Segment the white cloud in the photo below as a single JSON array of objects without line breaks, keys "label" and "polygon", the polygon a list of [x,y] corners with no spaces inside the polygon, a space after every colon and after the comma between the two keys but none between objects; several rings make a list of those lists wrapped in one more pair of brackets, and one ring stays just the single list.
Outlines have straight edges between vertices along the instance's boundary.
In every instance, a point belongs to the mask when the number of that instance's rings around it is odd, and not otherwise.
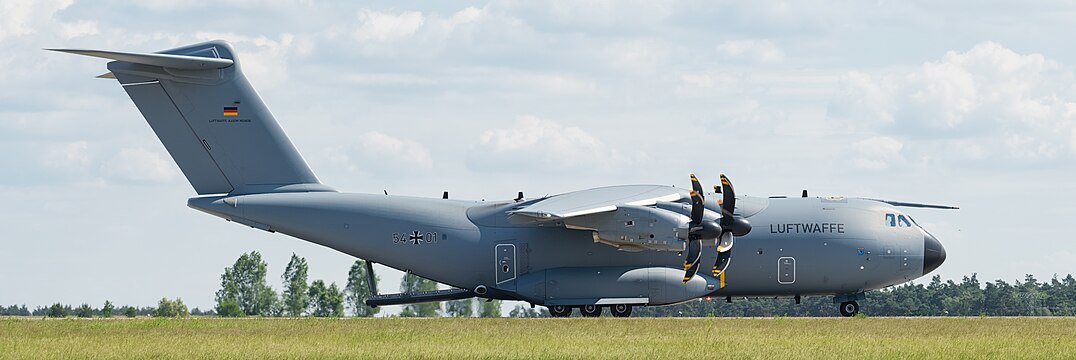
[{"label": "white cloud", "polygon": [[51,146],[45,155],[42,164],[48,168],[71,170],[78,168],[84,168],[93,162],[93,153],[90,149],[89,143],[85,141],[76,141],[74,142],[64,143]]},{"label": "white cloud", "polygon": [[671,51],[668,47],[659,41],[651,39],[631,39],[614,41],[605,46],[602,52],[603,61],[619,68],[632,71],[636,73],[645,74],[659,73],[663,70],[658,66],[663,63]]},{"label": "white cloud", "polygon": [[841,77],[838,93],[833,98],[828,107],[827,116],[833,119],[841,120],[842,125],[857,129],[870,128],[893,123],[897,104],[895,98],[896,86],[894,76],[883,76],[875,77],[859,71],[851,71]]},{"label": "white cloud", "polygon": [[472,148],[468,162],[473,168],[485,170],[515,170],[532,166],[550,170],[602,170],[625,163],[625,159],[616,151],[589,133],[577,127],[565,126],[553,121],[531,116],[520,116],[516,121],[513,128],[488,130],[482,133],[477,144]]},{"label": "white cloud", "polygon": [[445,23],[451,28],[454,28],[461,25],[475,22],[480,20],[484,16],[485,10],[472,7],[468,7],[453,14]]},{"label": "white cloud", "polygon": [[397,138],[378,132],[368,132],[360,136],[359,147],[359,163],[355,165],[361,169],[373,165],[386,168],[401,170],[414,170],[429,169],[433,167],[433,161],[429,149],[425,146],[415,141]]},{"label": "white cloud", "polygon": [[548,11],[557,22],[571,22],[607,26],[626,24],[644,24],[651,25],[663,21],[674,12],[675,5],[667,1],[646,0],[617,1],[613,0],[550,0]]},{"label": "white cloud", "polygon": [[[248,7],[252,6],[263,7],[288,8],[296,6],[308,6],[312,4],[314,0],[218,0],[211,3],[218,8],[225,7]],[[132,5],[160,12],[166,12],[204,7],[210,3],[166,0],[139,0],[131,2]]]},{"label": "white cloud", "polygon": [[975,158],[1015,159],[1021,161],[1054,159],[1065,153],[1063,149],[1072,145],[1070,135],[1076,128],[1076,88],[1071,85],[1074,79],[1073,70],[1039,54],[1020,54],[993,42],[978,44],[966,52],[950,51],[937,61],[923,63],[917,70],[902,75],[888,74],[873,76],[851,71],[844,78],[841,88],[830,104],[827,116],[843,126],[850,126],[867,133],[888,133],[914,135],[926,141],[941,141],[940,146],[951,148],[957,143],[973,147],[967,151],[957,151]]},{"label": "white cloud", "polygon": [[403,12],[398,15],[368,10],[361,10],[358,16],[361,24],[356,33],[357,39],[361,42],[381,42],[405,39],[412,36],[424,24],[425,18],[421,12],[407,11]]},{"label": "white cloud", "polygon": [[436,84],[438,82],[432,78],[411,74],[385,73],[353,73],[349,74],[342,74],[337,79],[353,85],[360,86],[427,86]]},{"label": "white cloud", "polygon": [[366,9],[359,11],[357,26],[352,27],[353,37],[358,43],[357,49],[365,56],[375,58],[398,58],[405,57],[419,59],[436,58],[443,62],[443,55],[457,56],[461,54],[486,52],[491,43],[475,40],[482,38],[495,38],[503,40],[504,44],[495,44],[504,47],[517,47],[522,45],[513,28],[519,26],[518,20],[503,16],[490,16],[489,11],[484,8],[467,7],[447,15],[435,12],[427,13],[416,11],[391,12]]},{"label": "white cloud", "polygon": [[726,72],[718,73],[685,73],[680,75],[680,84],[676,89],[676,94],[687,96],[705,96],[726,95],[738,92],[745,86],[743,79],[739,75]]},{"label": "white cloud", "polygon": [[887,169],[891,163],[901,159],[901,152],[904,146],[902,142],[890,137],[878,136],[855,142],[851,146],[851,151],[850,155],[854,158],[853,162],[856,167],[865,170],[877,171]]},{"label": "white cloud", "polygon": [[93,21],[76,21],[76,22],[60,24],[59,29],[60,34],[66,41],[74,38],[93,35],[97,35],[99,32],[97,22]]},{"label": "white cloud", "polygon": [[586,79],[582,79],[568,75],[562,74],[544,74],[523,73],[519,74],[510,74],[498,79],[510,86],[517,87],[524,87],[546,93],[566,96],[581,95],[591,95],[595,93],[597,87],[594,81]]},{"label": "white cloud", "polygon": [[300,57],[309,53],[310,45],[296,40],[295,35],[288,33],[281,33],[278,39],[274,39],[264,36],[246,36],[234,33],[198,32],[194,36],[201,41],[224,39],[230,42],[238,53],[245,76],[261,88],[268,88],[282,85],[288,78],[288,60],[295,55]]},{"label": "white cloud", "polygon": [[783,61],[785,55],[783,51],[770,40],[729,40],[717,46],[717,51],[727,58],[768,63],[777,63]]},{"label": "white cloud", "polygon": [[175,178],[177,174],[176,168],[171,159],[167,159],[155,152],[142,148],[124,148],[102,165],[103,172],[109,177],[123,181],[144,182],[167,182]]},{"label": "white cloud", "polygon": [[1070,143],[1072,153],[1076,153],[1076,127],[1075,127],[1070,131],[1071,133],[1071,138]]},{"label": "white cloud", "polygon": [[44,28],[53,23],[52,16],[58,11],[68,7],[72,4],[73,0],[47,1],[0,1],[0,41],[13,37],[29,35],[35,33],[37,29]]}]

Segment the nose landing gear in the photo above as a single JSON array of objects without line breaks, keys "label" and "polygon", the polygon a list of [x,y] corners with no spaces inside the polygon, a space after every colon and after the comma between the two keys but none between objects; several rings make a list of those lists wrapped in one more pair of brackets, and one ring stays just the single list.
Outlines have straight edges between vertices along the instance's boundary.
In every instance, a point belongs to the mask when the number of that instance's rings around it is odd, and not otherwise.
[{"label": "nose landing gear", "polygon": [[848,294],[839,294],[833,297],[833,303],[838,303],[840,304],[838,308],[842,316],[847,317],[855,316],[860,310],[860,306],[856,300],[865,300],[865,293],[861,292]]}]

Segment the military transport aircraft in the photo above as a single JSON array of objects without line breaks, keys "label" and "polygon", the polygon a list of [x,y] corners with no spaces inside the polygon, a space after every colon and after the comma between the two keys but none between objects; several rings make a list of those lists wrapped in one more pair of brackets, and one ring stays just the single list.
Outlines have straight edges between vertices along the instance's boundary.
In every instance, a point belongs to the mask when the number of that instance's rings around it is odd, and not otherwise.
[{"label": "military transport aircraft", "polygon": [[187,206],[253,228],[286,234],[352,255],[446,284],[453,288],[423,293],[379,294],[371,281],[373,297],[366,304],[376,306],[471,298],[517,300],[548,307],[552,316],[567,317],[577,308],[584,317],[600,316],[605,307],[616,317],[630,316],[633,307],[674,304],[699,298],[790,297],[799,302],[801,295],[831,295],[843,316],[855,315],[865,291],[910,281],[936,269],[947,255],[938,240],[897,207],[954,208],[945,206],[842,197],[759,197],[738,197],[725,175],[709,194],[694,175],[690,175],[691,189],[653,185],[608,186],[533,199],[519,197],[502,201],[468,201],[438,198],[342,193],[319,182],[243,74],[236,53],[226,41],[213,41],[152,53],[59,49],[52,50],[115,60],[107,63],[108,72],[98,77],[118,80],[200,197],[189,198]]}]

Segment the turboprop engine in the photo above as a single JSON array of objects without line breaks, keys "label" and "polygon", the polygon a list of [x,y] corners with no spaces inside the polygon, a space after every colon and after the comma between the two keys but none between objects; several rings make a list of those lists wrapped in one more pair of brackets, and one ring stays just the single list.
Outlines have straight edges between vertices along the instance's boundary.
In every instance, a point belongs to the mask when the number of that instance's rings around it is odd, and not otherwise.
[{"label": "turboprop engine", "polygon": [[[564,219],[564,224],[567,228],[593,231],[594,240],[627,251],[655,250],[660,251],[683,251],[690,231],[690,218],[684,214],[657,207],[622,205],[614,211]],[[679,207],[683,204],[669,203],[669,206]]]}]

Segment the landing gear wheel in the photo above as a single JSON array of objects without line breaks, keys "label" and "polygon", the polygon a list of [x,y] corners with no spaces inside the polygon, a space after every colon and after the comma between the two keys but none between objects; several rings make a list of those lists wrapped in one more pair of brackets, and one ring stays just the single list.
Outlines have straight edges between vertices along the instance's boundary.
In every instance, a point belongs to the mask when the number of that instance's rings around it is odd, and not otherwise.
[{"label": "landing gear wheel", "polygon": [[548,307],[549,312],[552,317],[570,317],[572,312],[572,308],[568,306],[562,305],[557,305]]},{"label": "landing gear wheel", "polygon": [[847,301],[841,303],[839,309],[842,316],[849,317],[854,316],[859,313],[860,308],[859,304],[855,301]]},{"label": "landing gear wheel", "polygon": [[580,307],[581,316],[588,317],[599,317],[602,312],[602,307],[597,305],[584,305]]},{"label": "landing gear wheel", "polygon": [[630,317],[632,310],[632,306],[625,304],[617,304],[610,307],[611,314],[615,317]]}]

